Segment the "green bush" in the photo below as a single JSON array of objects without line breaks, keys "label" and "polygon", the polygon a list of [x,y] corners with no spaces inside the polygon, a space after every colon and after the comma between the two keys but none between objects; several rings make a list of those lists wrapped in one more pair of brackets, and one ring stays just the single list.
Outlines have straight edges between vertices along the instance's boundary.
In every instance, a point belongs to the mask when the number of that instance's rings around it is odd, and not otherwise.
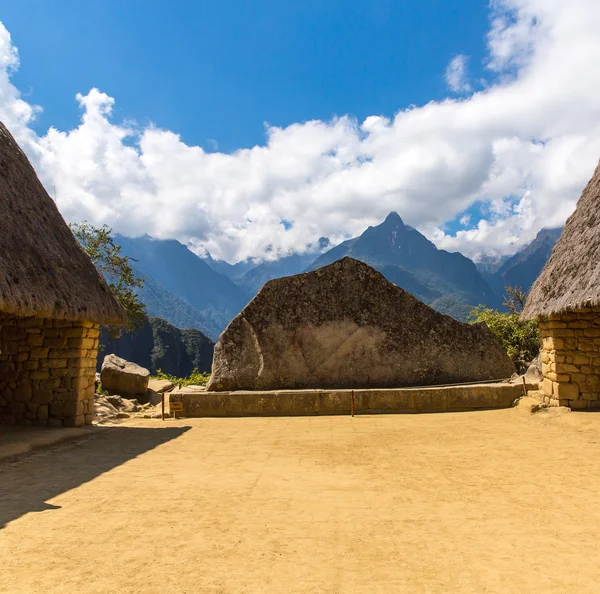
[{"label": "green bush", "polygon": [[190,375],[184,378],[179,378],[175,376],[162,372],[162,370],[158,369],[155,375],[150,379],[167,380],[178,386],[200,385],[203,386],[207,385],[211,375],[208,373],[201,373],[195,368]]},{"label": "green bush", "polygon": [[537,319],[526,322],[519,321],[519,313],[515,312],[504,313],[481,305],[472,310],[470,318],[471,323],[484,322],[503,345],[519,373],[524,373],[529,363],[537,356],[540,346]]}]

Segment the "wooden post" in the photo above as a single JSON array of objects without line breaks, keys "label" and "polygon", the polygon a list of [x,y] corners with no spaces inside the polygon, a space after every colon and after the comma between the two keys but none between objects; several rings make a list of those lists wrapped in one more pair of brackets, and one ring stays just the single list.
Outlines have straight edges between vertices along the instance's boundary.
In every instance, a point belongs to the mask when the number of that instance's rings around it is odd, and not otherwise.
[{"label": "wooden post", "polygon": [[163,390],[162,395],[161,401],[162,405],[162,408],[161,417],[164,422],[165,408],[165,393]]},{"label": "wooden post", "polygon": [[354,390],[352,390],[351,395],[351,416],[354,417],[355,409],[355,401]]},{"label": "wooden post", "polygon": [[523,396],[526,397],[527,395],[527,387],[526,383],[525,376],[522,376],[523,387],[524,391],[523,392]]}]

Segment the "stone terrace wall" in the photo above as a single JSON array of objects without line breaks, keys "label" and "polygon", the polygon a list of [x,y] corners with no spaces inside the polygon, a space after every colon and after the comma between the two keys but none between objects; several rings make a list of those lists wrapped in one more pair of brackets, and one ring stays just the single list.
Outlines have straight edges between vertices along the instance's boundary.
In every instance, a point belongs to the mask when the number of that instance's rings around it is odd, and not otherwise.
[{"label": "stone terrace wall", "polygon": [[574,409],[600,408],[600,308],[587,308],[574,312],[570,312],[541,319],[539,325],[542,344],[541,356],[544,379],[541,385],[544,401],[552,405],[568,406]]},{"label": "stone terrace wall", "polygon": [[78,426],[92,423],[94,406],[94,385],[99,333],[98,325],[85,321],[76,322],[35,318],[18,318],[0,314],[0,423],[10,424],[14,423],[57,426]]}]

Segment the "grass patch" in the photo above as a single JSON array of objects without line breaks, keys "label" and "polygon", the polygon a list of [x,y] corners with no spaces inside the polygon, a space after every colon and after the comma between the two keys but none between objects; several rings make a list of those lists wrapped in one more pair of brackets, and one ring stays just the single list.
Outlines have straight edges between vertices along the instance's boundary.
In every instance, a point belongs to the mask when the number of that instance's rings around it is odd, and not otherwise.
[{"label": "grass patch", "polygon": [[184,386],[195,385],[206,386],[210,378],[210,373],[199,373],[196,369],[188,376],[184,378],[177,377],[163,372],[159,368],[155,375],[151,377],[151,379],[162,380],[166,380],[170,381],[177,386],[184,387]]}]

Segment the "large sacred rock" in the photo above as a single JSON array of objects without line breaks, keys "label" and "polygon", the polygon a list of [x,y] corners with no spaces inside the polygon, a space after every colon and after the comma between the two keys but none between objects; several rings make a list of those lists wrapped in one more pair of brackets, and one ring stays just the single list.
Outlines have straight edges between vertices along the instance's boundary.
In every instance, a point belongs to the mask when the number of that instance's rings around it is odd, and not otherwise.
[{"label": "large sacred rock", "polygon": [[429,385],[509,378],[515,370],[504,349],[484,324],[469,325],[437,312],[387,280],[378,272],[364,263],[346,257],[316,271],[269,281],[223,332],[215,348],[211,379],[207,388],[212,391],[326,388],[373,388]]}]

